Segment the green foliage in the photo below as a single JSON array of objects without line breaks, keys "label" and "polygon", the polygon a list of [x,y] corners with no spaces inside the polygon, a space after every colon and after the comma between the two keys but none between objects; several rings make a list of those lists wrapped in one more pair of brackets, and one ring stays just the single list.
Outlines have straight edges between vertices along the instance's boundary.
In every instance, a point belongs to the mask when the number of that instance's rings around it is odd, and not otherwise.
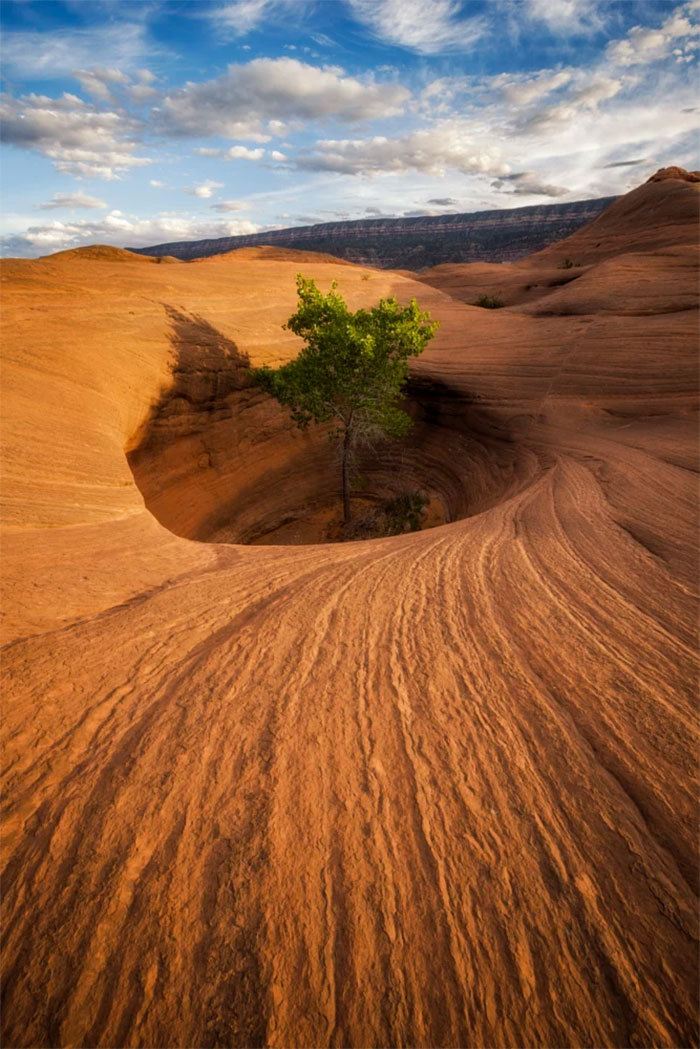
[{"label": "green foliage", "polygon": [[474,304],[474,305],[482,308],[493,309],[503,308],[504,304],[501,299],[495,296],[489,296],[483,293]]},{"label": "green foliage", "polygon": [[389,530],[386,534],[399,534],[403,532],[411,532],[419,530],[429,499],[425,493],[420,491],[408,491],[386,501],[382,507],[387,519]]},{"label": "green foliage", "polygon": [[319,423],[335,419],[342,428],[365,421],[376,425],[388,436],[404,436],[410,425],[410,418],[396,406],[408,375],[408,358],[421,354],[438,325],[430,321],[429,314],[420,311],[415,300],[405,307],[399,306],[395,298],[384,299],[370,310],[361,309],[352,314],[336,289],[336,282],[325,297],[312,281],[297,275],[298,309],[284,327],[303,338],[306,345],[295,359],[275,370],[265,367],[252,370],[253,380],[291,410],[295,422],[303,429],[312,421]]},{"label": "green foliage", "polygon": [[574,267],[574,262],[568,257],[561,263],[559,268],[564,269],[569,269]]},{"label": "green foliage", "polygon": [[391,536],[419,530],[430,498],[422,491],[415,490],[405,492],[383,501],[375,508],[354,522],[350,527],[345,529],[345,539],[365,539]]},{"label": "green foliage", "polygon": [[374,307],[351,312],[334,284],[324,297],[314,282],[297,274],[298,309],[284,326],[304,339],[305,346],[295,359],[277,369],[262,367],[251,371],[252,380],[291,410],[293,420],[302,429],[312,423],[335,422],[334,437],[343,438],[343,486],[346,521],[348,517],[349,457],[353,444],[383,436],[402,437],[408,432],[412,420],[397,406],[409,372],[409,359],[422,353],[438,327],[427,312],[421,312],[415,299],[402,308],[394,298],[383,299]]}]

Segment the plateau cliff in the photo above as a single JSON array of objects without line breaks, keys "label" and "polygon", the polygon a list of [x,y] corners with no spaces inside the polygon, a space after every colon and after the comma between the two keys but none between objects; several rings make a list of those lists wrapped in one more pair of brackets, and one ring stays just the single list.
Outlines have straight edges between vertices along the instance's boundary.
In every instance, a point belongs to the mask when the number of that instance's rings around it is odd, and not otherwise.
[{"label": "plateau cliff", "polygon": [[435,216],[366,219],[269,230],[261,233],[207,240],[174,242],[133,250],[137,253],[156,257],[165,255],[187,260],[222,254],[243,247],[275,245],[331,254],[335,258],[379,268],[419,270],[446,262],[469,262],[478,260],[495,262],[516,260],[570,235],[603,211],[616,198],[608,197],[568,203]]}]

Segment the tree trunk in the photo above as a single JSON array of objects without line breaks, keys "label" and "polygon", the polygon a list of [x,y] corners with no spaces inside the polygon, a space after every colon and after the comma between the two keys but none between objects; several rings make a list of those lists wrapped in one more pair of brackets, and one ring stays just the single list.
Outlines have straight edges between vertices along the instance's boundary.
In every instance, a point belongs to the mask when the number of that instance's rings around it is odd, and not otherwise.
[{"label": "tree trunk", "polygon": [[343,441],[342,466],[343,498],[343,511],[344,515],[343,520],[345,525],[349,524],[351,519],[350,510],[350,453],[351,435],[350,428],[346,425]]}]

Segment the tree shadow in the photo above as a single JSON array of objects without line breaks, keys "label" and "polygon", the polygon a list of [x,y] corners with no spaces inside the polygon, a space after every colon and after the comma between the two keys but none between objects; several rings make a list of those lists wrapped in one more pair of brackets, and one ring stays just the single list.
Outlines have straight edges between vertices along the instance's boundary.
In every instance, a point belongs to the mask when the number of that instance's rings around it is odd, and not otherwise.
[{"label": "tree shadow", "polygon": [[173,371],[173,388],[163,400],[171,400],[177,396],[187,398],[201,410],[210,402],[220,401],[232,393],[250,386],[250,358],[233,340],[226,336],[205,319],[197,314],[188,314],[167,304],[163,304],[172,326],[170,340],[176,355],[176,362]]},{"label": "tree shadow", "polygon": [[163,303],[163,307],[171,323],[170,340],[175,356],[171,374],[172,382],[153,407],[132,448],[127,451],[128,460],[138,480],[138,468],[142,455],[157,446],[176,437],[204,431],[211,422],[233,411],[230,402],[233,395],[251,386],[249,356],[238,348],[234,340],[223,334],[204,318]]}]

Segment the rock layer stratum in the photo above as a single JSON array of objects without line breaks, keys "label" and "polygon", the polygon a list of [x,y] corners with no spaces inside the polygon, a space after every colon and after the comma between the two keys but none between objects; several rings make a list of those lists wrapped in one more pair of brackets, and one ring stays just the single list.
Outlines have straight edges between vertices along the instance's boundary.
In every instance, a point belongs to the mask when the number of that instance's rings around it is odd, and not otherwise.
[{"label": "rock layer stratum", "polygon": [[[512,266],[440,266],[422,282],[292,252],[252,249],[185,264],[99,247],[4,265],[4,496],[3,1041],[4,1046],[689,1046],[697,1044],[696,581],[697,185],[672,176],[634,191],[567,243]],[[441,499],[448,524],[403,537],[333,545],[243,546],[211,540],[249,537],[328,497],[335,474],[325,442],[293,433],[283,412],[245,385],[245,366],[290,358],[299,344],[279,327],[294,309],[297,270],[327,286],[333,277],[353,307],[388,294],[417,299],[442,325],[415,369],[410,396],[420,435],[404,458],[378,464],[378,485],[405,471]],[[486,291],[502,294],[507,308],[487,311],[469,304]]]}]

